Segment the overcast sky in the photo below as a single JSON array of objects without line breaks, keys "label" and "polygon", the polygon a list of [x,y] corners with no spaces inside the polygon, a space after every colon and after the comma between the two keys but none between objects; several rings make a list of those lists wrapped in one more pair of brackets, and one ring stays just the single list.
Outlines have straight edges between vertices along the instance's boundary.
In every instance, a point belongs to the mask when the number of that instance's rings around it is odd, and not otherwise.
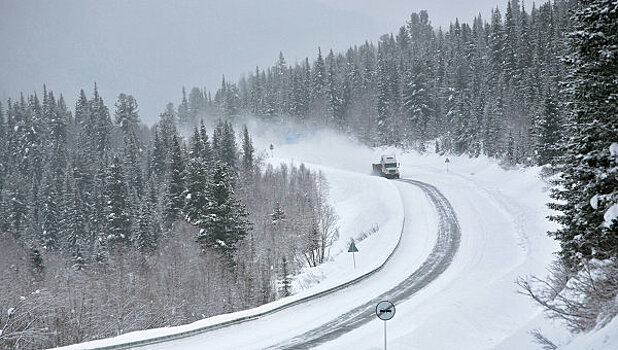
[{"label": "overcast sky", "polygon": [[331,48],[338,52],[367,40],[375,42],[384,33],[395,32],[405,23],[411,13],[426,9],[433,25],[445,27],[457,17],[467,23],[479,12],[488,20],[490,9],[496,6],[504,9],[507,0],[204,0],[148,0],[134,1],[98,0],[0,0],[0,99],[5,107],[8,97],[18,98],[20,92],[28,94],[36,90],[41,93],[43,83],[57,94],[62,93],[72,108],[81,87],[91,96],[94,81],[111,109],[119,93],[129,93],[137,98],[142,119],[149,123],[156,121],[166,102],[179,102],[182,87],[200,86],[213,91],[219,86],[222,75],[234,80],[258,66],[265,67],[274,64],[280,50],[291,64],[316,55],[318,46],[324,51]]}]

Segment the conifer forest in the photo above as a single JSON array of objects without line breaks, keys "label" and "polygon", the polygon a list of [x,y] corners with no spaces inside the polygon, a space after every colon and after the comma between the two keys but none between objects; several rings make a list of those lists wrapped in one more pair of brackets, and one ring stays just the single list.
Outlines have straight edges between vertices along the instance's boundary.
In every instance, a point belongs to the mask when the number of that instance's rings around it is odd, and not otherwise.
[{"label": "conifer forest", "polygon": [[[618,2],[614,0],[556,0],[540,4],[510,0],[505,8],[493,8],[490,18],[476,17],[471,24],[455,20],[448,28],[435,28],[427,11],[414,12],[399,30],[340,52],[317,48],[315,57],[292,63],[280,52],[272,67],[256,67],[236,82],[223,78],[219,89],[211,92],[199,87],[181,88],[154,125],[143,124],[135,97],[121,92],[115,101],[103,101],[96,84],[81,91],[74,106],[68,106],[63,95],[41,82],[41,91],[18,94],[0,105],[0,349],[37,349],[67,345],[152,328],[181,325],[215,315],[256,307],[290,295],[292,277],[304,267],[314,267],[329,259],[329,246],[338,238],[337,213],[328,201],[329,186],[324,175],[302,164],[272,166],[267,160],[269,153],[256,151],[248,120],[258,120],[274,127],[292,124],[312,128],[330,128],[370,147],[395,146],[409,151],[496,158],[504,168],[542,166],[551,190],[553,217],[559,228],[548,233],[560,246],[550,277],[522,278],[515,287],[546,308],[550,317],[566,320],[571,332],[588,331],[611,320],[618,311],[618,213],[618,171]],[[555,292],[567,288],[577,298]]]}]

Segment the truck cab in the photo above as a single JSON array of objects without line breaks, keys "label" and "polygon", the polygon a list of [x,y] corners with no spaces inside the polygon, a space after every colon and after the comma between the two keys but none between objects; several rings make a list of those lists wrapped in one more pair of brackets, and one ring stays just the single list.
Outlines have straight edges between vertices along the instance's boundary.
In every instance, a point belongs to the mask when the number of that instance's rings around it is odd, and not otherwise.
[{"label": "truck cab", "polygon": [[381,176],[388,178],[400,178],[399,163],[395,155],[382,155],[381,159],[379,164],[373,164],[373,168],[374,172]]}]

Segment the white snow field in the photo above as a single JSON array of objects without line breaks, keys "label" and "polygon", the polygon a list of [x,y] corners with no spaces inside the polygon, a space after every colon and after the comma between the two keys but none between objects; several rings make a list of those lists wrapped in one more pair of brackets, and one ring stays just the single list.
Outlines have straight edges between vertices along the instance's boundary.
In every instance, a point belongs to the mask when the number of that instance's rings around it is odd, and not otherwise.
[{"label": "white snow field", "polygon": [[[319,267],[305,270],[296,278],[294,295],[254,309],[212,317],[189,325],[134,332],[117,337],[69,346],[63,349],[85,349],[109,346],[188,331],[250,316],[250,320],[217,328],[194,336],[144,347],[148,349],[257,349],[285,347],[291,340],[315,335],[323,325],[338,319],[345,319],[342,315],[394,288],[419,268],[434,249],[441,216],[426,193],[413,184],[371,176],[371,162],[377,162],[381,153],[396,153],[401,163],[402,178],[418,180],[435,186],[450,203],[457,217],[461,235],[457,251],[446,270],[424,287],[397,303],[395,317],[387,323],[388,349],[541,349],[528,332],[536,327],[564,349],[617,349],[618,333],[615,320],[605,329],[573,339],[560,326],[543,318],[541,309],[519,292],[514,280],[525,275],[544,276],[557,246],[545,233],[554,226],[545,219],[550,213],[544,204],[549,200],[546,185],[535,168],[504,170],[492,159],[450,156],[447,171],[445,157],[434,154],[402,153],[395,149],[373,150],[328,132],[318,132],[310,137],[301,136],[297,144],[285,144],[283,137],[259,135],[255,139],[256,148],[270,155],[269,145],[274,144],[274,156],[266,161],[275,164],[282,162],[301,163],[323,171],[331,185],[330,200],[339,215],[340,238],[331,248],[331,260]],[[367,321],[349,329],[342,335],[324,342],[312,343],[318,349],[383,349],[384,322],[367,312]],[[361,276],[383,264],[380,271],[353,285],[307,302],[295,302]],[[356,270],[347,249],[351,238],[357,241]],[[291,303],[290,307],[259,317],[255,316]],[[297,343],[296,348],[308,348]],[[372,226],[379,229],[371,234]]]}]

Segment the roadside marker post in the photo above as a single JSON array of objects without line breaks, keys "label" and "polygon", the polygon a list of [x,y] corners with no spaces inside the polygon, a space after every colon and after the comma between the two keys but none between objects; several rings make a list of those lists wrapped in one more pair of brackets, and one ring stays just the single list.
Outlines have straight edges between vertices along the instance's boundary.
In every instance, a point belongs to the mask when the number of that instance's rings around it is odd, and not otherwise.
[{"label": "roadside marker post", "polygon": [[382,301],[376,305],[376,313],[377,317],[384,321],[384,350],[388,349],[387,348],[387,335],[386,322],[394,317],[395,313],[395,308],[394,304],[389,301]]},{"label": "roadside marker post", "polygon": [[354,269],[356,268],[355,257],[355,253],[359,251],[355,245],[354,241],[352,241],[349,247],[348,252],[351,252],[353,255]]},{"label": "roadside marker post", "polygon": [[450,162],[449,158],[447,157],[445,161],[446,167],[446,171],[448,174],[448,166]]}]

